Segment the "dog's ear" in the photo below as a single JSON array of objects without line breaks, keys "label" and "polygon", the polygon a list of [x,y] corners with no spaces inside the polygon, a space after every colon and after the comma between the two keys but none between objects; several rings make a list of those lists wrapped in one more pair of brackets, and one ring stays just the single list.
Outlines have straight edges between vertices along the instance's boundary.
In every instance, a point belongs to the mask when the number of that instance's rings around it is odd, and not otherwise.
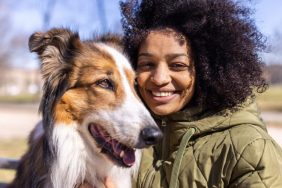
[{"label": "dog's ear", "polygon": [[45,47],[49,44],[51,40],[51,36],[47,33],[35,32],[37,33],[32,34],[29,39],[29,50],[32,52],[38,52],[38,53],[44,49],[44,47]]},{"label": "dog's ear", "polygon": [[109,45],[112,46],[121,51],[123,51],[123,45],[122,36],[118,34],[110,33],[104,33],[106,34],[96,36],[94,37],[94,41],[97,42],[101,42]]},{"label": "dog's ear", "polygon": [[67,29],[58,28],[54,28],[44,33],[40,32],[37,32],[31,35],[29,39],[29,48],[31,52],[36,52],[41,60],[41,72],[44,80],[51,80],[57,77],[66,77],[66,75],[69,71],[74,58],[76,54],[74,53],[78,53],[80,49],[82,44],[77,33],[75,33]]},{"label": "dog's ear", "polygon": [[53,118],[54,107],[56,102],[60,99],[69,86],[69,74],[71,73],[75,56],[79,53],[82,46],[82,43],[79,38],[78,34],[71,31],[67,29],[59,29],[55,28],[50,30],[45,33],[37,32],[30,36],[29,41],[29,48],[31,52],[36,52],[41,60],[41,72],[44,84],[43,87],[43,94],[39,110],[43,112],[43,122],[45,128],[50,129],[45,126],[50,125]]},{"label": "dog's ear", "polygon": [[36,32],[30,36],[29,41],[29,49],[31,52],[35,52],[39,54],[37,55],[42,55],[47,48],[49,47],[53,47],[58,48],[59,52],[63,52],[69,50],[79,48],[81,44],[78,33],[71,32],[69,29],[55,28],[44,33],[42,32]]},{"label": "dog's ear", "polygon": [[118,34],[112,33],[106,33],[102,35],[100,35],[95,37],[95,39],[97,42],[110,43],[115,44],[121,46],[122,46],[122,36]]}]

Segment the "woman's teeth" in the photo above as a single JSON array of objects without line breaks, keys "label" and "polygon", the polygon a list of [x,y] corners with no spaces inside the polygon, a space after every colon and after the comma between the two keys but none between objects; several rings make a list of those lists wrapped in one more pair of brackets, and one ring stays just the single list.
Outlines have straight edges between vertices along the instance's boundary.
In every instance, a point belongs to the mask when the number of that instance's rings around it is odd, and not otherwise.
[{"label": "woman's teeth", "polygon": [[172,92],[156,92],[152,91],[153,96],[160,97],[165,97],[170,96],[174,93]]}]

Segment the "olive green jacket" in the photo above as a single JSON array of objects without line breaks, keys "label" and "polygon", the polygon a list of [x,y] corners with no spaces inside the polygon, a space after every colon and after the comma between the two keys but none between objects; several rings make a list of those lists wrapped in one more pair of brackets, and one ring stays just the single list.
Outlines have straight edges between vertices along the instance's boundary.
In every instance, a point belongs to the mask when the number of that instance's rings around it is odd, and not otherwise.
[{"label": "olive green jacket", "polygon": [[139,171],[135,179],[137,187],[148,188],[150,187],[155,188],[163,187],[196,188],[210,187],[217,188],[222,187],[263,188],[267,187],[276,188],[282,188],[282,150],[278,145],[268,134],[265,126],[258,114],[256,104],[251,104],[234,113],[225,111],[224,113],[212,115],[206,115],[194,121],[188,112],[180,112],[162,120],[162,128],[164,132],[164,138],[162,142],[153,148],[144,149]]}]

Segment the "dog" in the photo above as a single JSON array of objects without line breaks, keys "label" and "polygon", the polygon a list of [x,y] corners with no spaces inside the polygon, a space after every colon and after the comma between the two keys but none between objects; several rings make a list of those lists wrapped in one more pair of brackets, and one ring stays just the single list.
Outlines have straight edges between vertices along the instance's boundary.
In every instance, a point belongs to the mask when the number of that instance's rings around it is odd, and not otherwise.
[{"label": "dog", "polygon": [[16,177],[9,187],[24,188],[66,188],[87,187],[104,188],[105,179],[109,178],[114,186],[121,188],[131,187],[131,179],[138,167],[140,159],[140,149],[154,144],[162,137],[162,133],[136,93],[134,87],[135,74],[126,57],[122,52],[121,38],[109,34],[89,40],[82,41],[77,33],[65,28],[54,28],[44,33],[36,32],[29,39],[29,48],[31,52],[36,52],[41,62],[41,72],[43,80],[43,92],[39,110],[42,114],[42,120],[31,133],[29,140],[29,149],[22,158],[18,167]]}]

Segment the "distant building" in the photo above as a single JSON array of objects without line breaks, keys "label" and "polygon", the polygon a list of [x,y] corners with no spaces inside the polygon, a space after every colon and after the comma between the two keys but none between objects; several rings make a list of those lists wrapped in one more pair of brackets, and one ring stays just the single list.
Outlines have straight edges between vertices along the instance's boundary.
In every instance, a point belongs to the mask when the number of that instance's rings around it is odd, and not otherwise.
[{"label": "distant building", "polygon": [[41,88],[41,76],[38,69],[29,69],[11,68],[5,69],[7,70],[1,72],[0,87],[0,96],[10,95],[29,94],[35,94],[40,92]]},{"label": "distant building", "polygon": [[265,67],[264,71],[264,75],[267,81],[271,84],[280,84],[281,86],[282,82],[282,65],[281,63],[279,64],[271,64]]}]

